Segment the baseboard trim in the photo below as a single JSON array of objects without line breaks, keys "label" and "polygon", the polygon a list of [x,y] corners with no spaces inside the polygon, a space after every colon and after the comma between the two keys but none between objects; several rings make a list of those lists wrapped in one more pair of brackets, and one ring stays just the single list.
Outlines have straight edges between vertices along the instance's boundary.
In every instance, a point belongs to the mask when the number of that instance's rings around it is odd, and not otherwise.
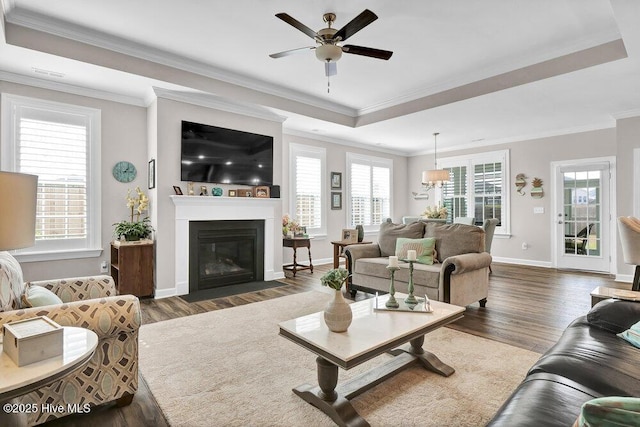
[{"label": "baseboard trim", "polygon": [[154,298],[156,299],[160,299],[178,295],[176,287],[172,287],[174,288],[162,289],[156,289]]},{"label": "baseboard trim", "polygon": [[522,259],[509,258],[497,257],[492,257],[494,262],[502,263],[507,264],[512,264],[530,266],[546,268],[553,268],[552,262],[532,260]]},{"label": "baseboard trim", "polygon": [[615,280],[616,282],[633,283],[633,279],[634,277],[633,275],[629,275],[617,274],[615,276]]}]

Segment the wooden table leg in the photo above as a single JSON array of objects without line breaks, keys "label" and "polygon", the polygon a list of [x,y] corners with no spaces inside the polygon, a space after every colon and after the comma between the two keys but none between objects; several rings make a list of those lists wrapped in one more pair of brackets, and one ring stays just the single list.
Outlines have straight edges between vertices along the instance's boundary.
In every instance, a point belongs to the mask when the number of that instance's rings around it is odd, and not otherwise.
[{"label": "wooden table leg", "polygon": [[369,423],[361,417],[346,398],[339,395],[335,390],[338,378],[338,367],[321,357],[317,357],[316,361],[317,365],[318,386],[312,386],[308,384],[304,384],[293,389],[294,393],[329,416],[338,426],[369,427]]},{"label": "wooden table leg", "polygon": [[311,273],[313,273],[313,267],[311,254],[310,247],[310,242],[308,248],[309,267]]},{"label": "wooden table leg", "polygon": [[297,270],[297,249],[294,245],[293,250],[293,267],[292,269],[293,273],[293,277],[295,278]]},{"label": "wooden table leg", "polygon": [[333,246],[333,268],[335,269],[339,267],[339,261],[340,249],[339,245],[335,244]]},{"label": "wooden table leg", "polygon": [[427,369],[446,377],[452,375],[455,371],[455,369],[441,361],[436,355],[423,349],[422,346],[424,342],[424,336],[421,336],[410,341],[411,347],[409,350],[399,349],[395,349],[389,352],[392,355],[397,356],[403,353],[407,353],[412,355]]}]

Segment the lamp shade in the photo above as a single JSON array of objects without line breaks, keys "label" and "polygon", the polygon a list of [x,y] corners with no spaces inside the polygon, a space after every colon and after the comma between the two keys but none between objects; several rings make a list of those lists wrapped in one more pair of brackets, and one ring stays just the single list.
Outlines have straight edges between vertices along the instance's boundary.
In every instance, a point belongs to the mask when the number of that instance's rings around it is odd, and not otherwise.
[{"label": "lamp shade", "polygon": [[37,194],[37,176],[18,173],[0,172],[0,250],[10,250],[33,246],[35,242],[35,225]]},{"label": "lamp shade", "polygon": [[440,169],[434,170],[428,170],[422,172],[422,183],[425,184],[440,182],[448,182],[450,177],[449,175],[449,171]]}]

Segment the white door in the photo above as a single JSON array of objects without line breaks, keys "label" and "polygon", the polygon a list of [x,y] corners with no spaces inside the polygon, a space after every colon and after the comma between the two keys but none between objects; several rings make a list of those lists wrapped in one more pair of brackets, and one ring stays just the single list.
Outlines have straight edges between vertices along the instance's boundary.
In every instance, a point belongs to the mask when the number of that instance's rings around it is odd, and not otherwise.
[{"label": "white door", "polygon": [[556,208],[555,221],[556,263],[558,268],[575,269],[602,272],[610,272],[609,250],[610,244],[610,162],[598,162],[573,163],[569,165],[556,165]]}]

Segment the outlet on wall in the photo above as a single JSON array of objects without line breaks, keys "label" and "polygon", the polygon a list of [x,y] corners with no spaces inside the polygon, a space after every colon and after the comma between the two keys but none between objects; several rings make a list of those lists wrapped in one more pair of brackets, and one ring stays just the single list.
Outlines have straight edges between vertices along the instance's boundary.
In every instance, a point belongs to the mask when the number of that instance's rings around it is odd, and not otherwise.
[{"label": "outlet on wall", "polygon": [[100,272],[102,273],[106,273],[108,272],[107,261],[102,261],[100,265]]},{"label": "outlet on wall", "polygon": [[522,250],[527,250],[529,246],[528,243],[524,242],[522,244]]}]

